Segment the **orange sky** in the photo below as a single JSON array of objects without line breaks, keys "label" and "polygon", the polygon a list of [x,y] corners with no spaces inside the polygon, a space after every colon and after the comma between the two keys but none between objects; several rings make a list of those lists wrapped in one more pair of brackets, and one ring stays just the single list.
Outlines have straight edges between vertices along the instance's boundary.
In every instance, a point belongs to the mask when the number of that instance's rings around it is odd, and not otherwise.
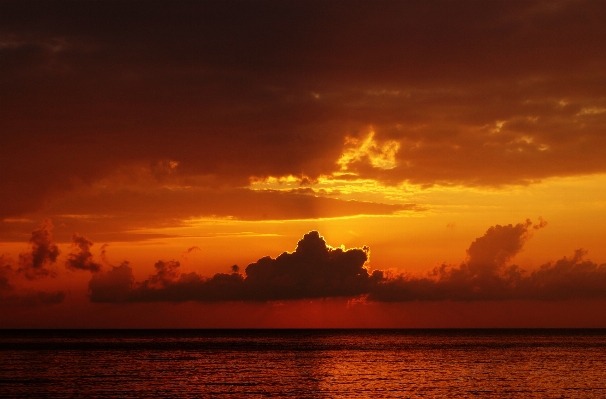
[{"label": "orange sky", "polygon": [[185,2],[7,2],[0,5],[0,327],[606,327],[606,253],[604,229],[606,222],[606,5],[594,1],[388,2],[337,1]]}]

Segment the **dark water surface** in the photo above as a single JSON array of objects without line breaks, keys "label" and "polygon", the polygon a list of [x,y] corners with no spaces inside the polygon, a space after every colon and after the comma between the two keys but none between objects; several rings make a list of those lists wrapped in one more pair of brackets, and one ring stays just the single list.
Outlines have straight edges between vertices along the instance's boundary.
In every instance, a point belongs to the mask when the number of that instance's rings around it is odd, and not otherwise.
[{"label": "dark water surface", "polygon": [[256,398],[269,397],[318,398],[452,398],[475,397],[504,398],[606,398],[606,330],[4,330],[0,331],[0,397],[76,397],[87,398],[106,397],[139,398],[147,397]]}]

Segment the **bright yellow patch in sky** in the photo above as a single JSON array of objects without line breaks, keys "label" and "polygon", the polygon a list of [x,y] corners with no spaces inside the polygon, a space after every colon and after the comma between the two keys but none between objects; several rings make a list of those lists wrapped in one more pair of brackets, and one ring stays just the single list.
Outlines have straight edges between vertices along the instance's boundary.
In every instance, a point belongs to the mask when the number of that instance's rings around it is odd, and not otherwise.
[{"label": "bright yellow patch in sky", "polygon": [[383,169],[392,169],[397,166],[396,155],[400,147],[399,142],[391,140],[380,143],[375,140],[375,133],[372,129],[365,138],[361,139],[348,137],[346,140],[347,149],[337,162],[341,167],[342,172],[348,170],[348,165],[353,162],[360,161],[367,159],[373,167]]}]

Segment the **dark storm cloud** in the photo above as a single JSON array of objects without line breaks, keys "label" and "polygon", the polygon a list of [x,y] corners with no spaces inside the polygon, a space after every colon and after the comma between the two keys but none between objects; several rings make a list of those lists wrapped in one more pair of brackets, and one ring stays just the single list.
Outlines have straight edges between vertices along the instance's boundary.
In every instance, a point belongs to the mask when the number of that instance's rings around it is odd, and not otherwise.
[{"label": "dark storm cloud", "polygon": [[276,258],[264,257],[246,267],[245,275],[239,274],[236,266],[231,274],[219,273],[210,278],[205,278],[195,273],[179,274],[180,263],[176,261],[160,261],[155,264],[156,273],[143,282],[135,282],[131,269],[126,263],[105,273],[94,275],[89,285],[91,302],[185,301],[189,300],[206,301],[254,301],[287,300],[307,298],[338,297],[357,296],[368,292],[375,278],[369,274],[365,266],[368,259],[369,249],[365,247],[346,250],[329,247],[318,232],[312,231],[304,236],[299,242],[295,251],[291,253],[285,252]]},{"label": "dark storm cloud", "polygon": [[182,177],[195,178],[197,186],[247,186],[250,177],[294,176],[314,178],[340,169],[336,162],[345,148],[345,137],[364,137],[372,125],[378,143],[399,142],[395,168],[383,170],[362,157],[347,165],[348,171],[393,184],[407,180],[421,185],[442,184],[482,185],[527,184],[547,177],[605,172],[606,104],[602,87],[606,84],[606,6],[595,1],[392,2],[337,1],[107,2],[4,2],[0,6],[0,130],[4,132],[0,149],[0,184],[5,194],[0,199],[0,218],[21,215],[42,207],[46,200],[83,185],[94,183],[123,167],[150,164],[159,182]]},{"label": "dark storm cloud", "polygon": [[84,236],[74,232],[72,239],[74,250],[70,253],[66,262],[66,267],[73,270],[87,270],[95,273],[101,269],[101,264],[94,262],[90,248],[93,244],[93,242]]},{"label": "dark storm cloud", "polygon": [[52,229],[54,227],[50,219],[44,219],[41,223],[40,227],[32,232],[29,242],[31,245],[31,251],[19,254],[19,267],[18,271],[22,273],[29,279],[34,279],[43,276],[49,276],[54,277],[57,273],[48,268],[55,263],[60,252],[56,244],[53,243]]}]

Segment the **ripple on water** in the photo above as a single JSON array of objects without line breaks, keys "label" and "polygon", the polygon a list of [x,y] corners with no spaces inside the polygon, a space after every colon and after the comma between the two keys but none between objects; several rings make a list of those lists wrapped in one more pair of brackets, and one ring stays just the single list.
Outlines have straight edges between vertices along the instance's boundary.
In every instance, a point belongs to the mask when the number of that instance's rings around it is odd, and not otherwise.
[{"label": "ripple on water", "polygon": [[0,333],[0,396],[4,398],[29,397],[198,397],[395,398],[447,398],[468,397],[573,398],[606,397],[606,331],[515,330],[453,331],[418,330],[362,331],[358,330],[190,331],[13,331]]}]

